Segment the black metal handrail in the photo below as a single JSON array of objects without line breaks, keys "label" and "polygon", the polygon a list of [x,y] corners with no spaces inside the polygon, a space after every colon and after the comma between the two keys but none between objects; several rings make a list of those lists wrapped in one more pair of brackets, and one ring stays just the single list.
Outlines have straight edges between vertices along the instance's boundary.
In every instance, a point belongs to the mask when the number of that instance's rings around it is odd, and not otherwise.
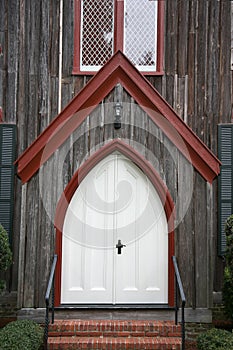
[{"label": "black metal handrail", "polygon": [[175,302],[175,320],[176,326],[178,323],[178,313],[179,309],[178,302],[178,290],[179,292],[182,303],[182,313],[181,317],[182,337],[182,350],[185,350],[185,320],[184,311],[186,300],[185,296],[181,279],[178,267],[177,260],[175,256],[172,257],[175,272],[176,282]]},{"label": "black metal handrail", "polygon": [[57,260],[57,255],[55,254],[54,256],[52,265],[49,278],[48,284],[45,296],[46,310],[45,320],[44,337],[44,345],[46,350],[47,348],[48,335],[49,321],[50,300],[50,296],[52,291],[52,303],[51,307],[52,315],[52,323],[54,323],[54,279],[55,271]]}]

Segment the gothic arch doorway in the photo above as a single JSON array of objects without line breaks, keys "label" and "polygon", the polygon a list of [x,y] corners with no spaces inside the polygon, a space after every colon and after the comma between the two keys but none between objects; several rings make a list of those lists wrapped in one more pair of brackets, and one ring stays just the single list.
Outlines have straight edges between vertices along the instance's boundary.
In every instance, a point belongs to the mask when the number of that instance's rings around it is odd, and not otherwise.
[{"label": "gothic arch doorway", "polygon": [[56,214],[58,266],[56,283],[58,292],[55,297],[56,305],[77,304],[108,304],[112,305],[131,304],[173,304],[173,297],[174,291],[171,258],[174,252],[173,213],[173,203],[167,190],[151,165],[140,155],[121,141],[117,140],[106,145],[93,156],[89,158],[73,177],[66,189],[59,203]]}]

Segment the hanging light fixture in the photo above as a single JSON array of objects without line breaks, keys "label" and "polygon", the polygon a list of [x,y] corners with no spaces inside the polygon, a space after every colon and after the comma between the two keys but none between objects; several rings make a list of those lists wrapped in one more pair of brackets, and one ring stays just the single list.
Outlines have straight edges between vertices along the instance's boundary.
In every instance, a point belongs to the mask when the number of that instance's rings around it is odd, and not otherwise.
[{"label": "hanging light fixture", "polygon": [[114,105],[115,115],[114,124],[114,128],[116,129],[120,129],[121,127],[121,113],[122,105],[118,100]]}]

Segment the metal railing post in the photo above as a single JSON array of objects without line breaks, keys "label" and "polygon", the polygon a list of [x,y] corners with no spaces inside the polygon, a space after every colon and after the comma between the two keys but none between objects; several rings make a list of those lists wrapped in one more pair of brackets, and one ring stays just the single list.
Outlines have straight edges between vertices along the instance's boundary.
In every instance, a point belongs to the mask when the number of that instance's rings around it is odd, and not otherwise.
[{"label": "metal railing post", "polygon": [[44,346],[45,350],[47,350],[47,344],[48,336],[49,320],[49,303],[46,299],[46,311],[45,320],[44,335]]},{"label": "metal railing post", "polygon": [[55,292],[54,279],[53,277],[52,292],[52,325],[54,322],[54,306]]},{"label": "metal railing post", "polygon": [[179,311],[178,302],[178,285],[176,277],[175,280],[175,323],[177,326],[178,322],[178,309]]},{"label": "metal railing post", "polygon": [[183,303],[182,301],[182,350],[185,350],[185,317],[184,312],[185,302]]},{"label": "metal railing post", "polygon": [[55,271],[57,260],[57,255],[55,254],[54,256],[50,274],[47,288],[45,296],[46,312],[45,319],[44,338],[44,348],[47,349],[48,336],[49,326],[49,310],[51,290],[52,292],[52,323],[54,323],[54,296],[55,290],[54,279]]},{"label": "metal railing post", "polygon": [[175,272],[176,286],[175,294],[176,292],[175,299],[175,304],[176,302],[175,309],[175,323],[178,324],[178,309],[179,311],[178,302],[178,290],[182,301],[182,313],[181,318],[182,338],[182,350],[185,350],[185,318],[184,311],[186,300],[185,296],[181,279],[178,267],[177,261],[175,256],[172,257]]}]

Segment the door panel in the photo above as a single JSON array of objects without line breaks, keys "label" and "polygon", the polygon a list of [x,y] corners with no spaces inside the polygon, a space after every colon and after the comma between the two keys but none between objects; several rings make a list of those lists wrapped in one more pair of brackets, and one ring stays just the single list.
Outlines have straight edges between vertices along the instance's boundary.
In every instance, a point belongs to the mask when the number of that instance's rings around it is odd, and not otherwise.
[{"label": "door panel", "polygon": [[[131,161],[122,155],[118,154],[112,154],[103,160],[89,172],[76,191],[69,205],[64,222],[62,252],[62,278],[61,303],[107,303],[114,304],[167,303],[168,295],[168,233],[166,217],[161,201],[154,187],[140,169]],[[121,254],[117,254],[116,244],[119,238],[126,247],[122,248]]]},{"label": "door panel", "polygon": [[108,180],[114,176],[114,163],[103,161],[88,174],[76,191],[70,203],[66,214],[63,228],[62,257],[62,274],[61,297],[61,303],[112,303],[113,287],[112,281],[113,261],[113,255],[112,250],[113,244],[113,224],[112,203],[114,203],[114,192],[111,186],[114,184]]},{"label": "door panel", "polygon": [[[126,243],[127,247],[122,249],[122,254],[116,256],[116,303],[168,303],[168,233],[166,216],[162,204],[158,195],[153,186],[139,169],[135,169],[138,173],[138,178],[137,183],[134,188],[136,194],[134,212],[134,224],[128,229],[132,230],[131,236],[134,235],[128,244]],[[128,241],[121,238],[127,233],[122,229],[123,225],[122,226],[119,216],[117,228],[117,237],[121,239],[123,243]]]}]

